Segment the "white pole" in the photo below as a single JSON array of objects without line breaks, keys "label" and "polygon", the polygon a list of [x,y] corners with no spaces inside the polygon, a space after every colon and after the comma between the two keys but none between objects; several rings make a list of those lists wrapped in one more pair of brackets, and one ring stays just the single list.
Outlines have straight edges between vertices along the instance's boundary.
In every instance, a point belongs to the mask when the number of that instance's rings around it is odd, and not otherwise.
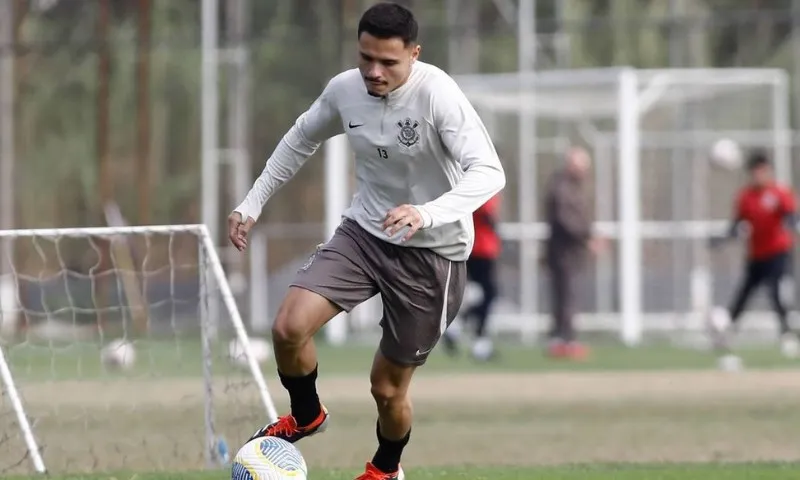
[{"label": "white pole", "polygon": [[[538,179],[535,154],[536,150],[536,118],[535,109],[523,108],[519,116],[518,151],[519,157],[518,198],[519,220],[524,224],[532,223],[536,218],[537,198],[537,185]],[[538,330],[535,321],[538,316],[538,291],[537,244],[528,239],[520,241],[520,300],[521,312],[530,319],[523,329],[522,341],[529,344],[533,341]],[[520,94],[535,94],[535,89],[529,77],[535,69],[537,49],[536,36],[536,0],[520,0],[517,15],[518,70],[521,77],[526,77],[521,81]]]},{"label": "white pole", "polygon": [[[233,168],[232,185],[229,185],[228,196],[223,198],[234,197],[231,203],[242,201],[252,183],[251,177],[250,158],[248,146],[250,137],[250,116],[249,61],[248,36],[251,17],[250,0],[227,0],[225,4],[226,20],[226,41],[225,46],[229,52],[227,61],[228,81],[227,98],[228,104],[227,147],[228,157]],[[245,273],[247,258],[243,255],[230,256],[228,266],[229,282],[233,284],[234,278],[240,281],[235,291],[237,295],[246,289]],[[258,302],[265,297],[265,292],[256,290],[252,282],[247,290],[250,303]],[[251,311],[251,326],[256,322]]]},{"label": "white pole", "polygon": [[[788,185],[793,185],[793,176],[791,154],[792,145],[791,140],[790,106],[791,98],[789,89],[790,83],[786,72],[780,71],[776,76],[772,91],[772,127],[774,134],[773,144],[777,178],[782,182]],[[795,305],[796,282],[793,275],[786,275],[781,283],[781,292],[790,304]]]},{"label": "white pole", "polygon": [[[11,229],[14,225],[14,201],[15,197],[14,166],[14,91],[14,56],[13,43],[14,39],[13,28],[13,10],[14,2],[4,0],[0,5],[0,229]],[[0,275],[7,272],[5,255],[1,255],[0,260]]]},{"label": "white pole", "polygon": [[[13,48],[14,38],[13,20],[14,2],[8,1],[0,1],[0,229],[13,229],[15,225],[15,176],[14,111],[15,77],[14,70],[15,56]],[[12,274],[12,239],[0,240],[0,337],[5,333],[13,333],[17,326],[16,284]]]},{"label": "white pole", "polygon": [[639,147],[639,117],[637,72],[633,69],[627,69],[621,72],[619,79],[618,110],[619,162],[620,254],[620,268],[621,278],[620,299],[622,323],[621,328],[621,339],[626,345],[633,346],[639,343],[642,335],[641,276],[640,170]]},{"label": "white pole", "polygon": [[[347,137],[342,134],[328,140],[325,145],[325,207],[326,241],[330,239],[341,222],[343,212],[347,207],[347,201],[349,194],[348,157],[348,146]],[[326,339],[333,345],[341,345],[347,340],[347,315],[342,313],[331,320],[325,328]]]},{"label": "white pole", "polygon": [[202,42],[201,89],[201,142],[202,182],[201,194],[202,214],[202,223],[206,225],[213,244],[217,246],[219,239],[219,224],[218,138],[218,19],[219,7],[218,0],[202,0]]},{"label": "white pole", "polygon": [[[201,138],[202,186],[201,190],[202,222],[208,229],[211,242],[216,247],[219,241],[219,202],[218,157],[219,153],[218,136],[218,19],[219,7],[218,0],[202,0],[202,46],[201,85]],[[209,325],[208,335],[213,339],[217,337],[220,305],[216,293],[218,287],[211,276],[208,287],[209,295],[208,305]]]},{"label": "white pole", "polygon": [[[594,146],[594,163],[596,192],[595,221],[613,221],[613,168],[612,147],[606,137],[599,136]],[[597,260],[596,274],[595,278],[596,306],[598,313],[607,313],[612,310],[611,299],[613,288],[611,283],[612,273],[612,260],[609,255],[601,255]]]},{"label": "white pole", "polygon": [[790,152],[791,148],[790,133],[790,97],[788,87],[789,82],[785,73],[777,73],[774,83],[771,87],[772,97],[772,117],[773,143],[776,171],[776,175],[779,180],[788,184],[792,183],[792,174]]},{"label": "white pole", "polygon": [[37,442],[33,433],[31,425],[25,413],[20,396],[15,384],[9,367],[2,347],[0,345],[0,384],[6,385],[4,386],[13,409],[15,413],[18,424],[22,431],[24,440],[29,454],[35,470],[39,473],[46,473],[46,468]]},{"label": "white pole", "polygon": [[252,352],[248,335],[233,294],[227,282],[224,281],[225,273],[212,241],[205,226],[200,226],[201,239],[203,243],[202,247],[207,255],[207,260],[211,269],[211,276],[216,278],[220,288],[220,295],[230,315],[230,319],[248,362],[248,366],[258,388],[262,402],[266,409],[267,417],[271,422],[277,420],[277,412],[260,368]]}]

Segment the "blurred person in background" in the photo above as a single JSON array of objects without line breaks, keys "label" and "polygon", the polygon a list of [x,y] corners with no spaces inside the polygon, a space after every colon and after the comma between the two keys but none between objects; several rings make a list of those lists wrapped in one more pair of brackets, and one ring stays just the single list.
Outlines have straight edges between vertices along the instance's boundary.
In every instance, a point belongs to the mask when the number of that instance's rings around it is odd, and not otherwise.
[{"label": "blurred person in background", "polygon": [[[480,287],[482,294],[480,301],[468,309],[462,316],[466,323],[474,322],[475,338],[471,353],[473,358],[480,361],[487,361],[495,357],[495,350],[493,342],[487,333],[487,323],[491,309],[498,292],[496,273],[496,264],[502,248],[502,242],[498,232],[498,225],[500,202],[499,194],[493,197],[472,214],[475,233],[475,239],[472,251],[467,262],[467,276],[469,281],[474,282]],[[458,352],[458,336],[455,330],[448,329],[443,337],[446,350],[452,356]]]},{"label": "blurred person in background", "polygon": [[797,229],[798,221],[795,198],[791,187],[778,183],[774,178],[773,170],[768,154],[762,150],[754,150],[749,156],[747,166],[749,177],[748,184],[741,189],[735,201],[734,218],[727,233],[711,239],[710,244],[713,249],[740,236],[745,225],[749,233],[744,276],[728,310],[728,318],[723,322],[711,322],[717,348],[724,351],[730,350],[729,340],[738,331],[740,317],[748,301],[757,287],[763,284],[767,286],[770,301],[778,319],[781,338],[781,346],[784,353],[791,354],[798,349],[798,337],[792,332],[787,319],[787,307],[781,293],[781,282],[789,272],[793,242],[793,231]]},{"label": "blurred person in background", "polygon": [[574,318],[576,309],[575,300],[575,283],[585,264],[587,252],[598,253],[602,246],[601,239],[592,236],[592,222],[585,190],[586,179],[591,167],[591,160],[587,151],[579,147],[571,147],[565,155],[565,164],[552,175],[547,185],[545,201],[545,216],[550,229],[550,235],[546,243],[544,262],[550,273],[552,320],[547,351],[551,357],[579,359],[584,358],[588,353],[588,347],[576,341]]}]

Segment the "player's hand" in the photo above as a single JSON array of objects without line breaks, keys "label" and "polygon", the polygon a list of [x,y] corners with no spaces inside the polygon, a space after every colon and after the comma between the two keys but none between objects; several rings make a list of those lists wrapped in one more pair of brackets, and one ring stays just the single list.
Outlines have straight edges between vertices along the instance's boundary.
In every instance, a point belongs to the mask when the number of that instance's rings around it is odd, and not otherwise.
[{"label": "player's hand", "polygon": [[708,241],[708,247],[711,249],[716,249],[720,247],[725,243],[727,239],[724,237],[718,236],[714,236],[716,237],[711,237]]},{"label": "player's hand", "polygon": [[242,215],[238,212],[232,212],[228,218],[229,238],[231,242],[240,252],[247,248],[247,237],[249,232],[255,224],[255,220],[251,217],[248,217],[246,221],[242,222]]},{"label": "player's hand", "polygon": [[404,242],[411,238],[423,225],[423,219],[421,214],[416,208],[410,205],[401,205],[389,211],[386,215],[383,225],[383,230],[390,237],[394,236],[397,232],[406,227],[410,227],[408,231],[404,236],[402,240]]}]

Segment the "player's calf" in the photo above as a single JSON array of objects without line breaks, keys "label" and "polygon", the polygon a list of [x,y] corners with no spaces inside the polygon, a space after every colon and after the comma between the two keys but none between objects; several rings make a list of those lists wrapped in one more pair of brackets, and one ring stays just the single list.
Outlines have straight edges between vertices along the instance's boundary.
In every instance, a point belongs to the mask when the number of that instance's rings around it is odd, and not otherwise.
[{"label": "player's calf", "polygon": [[275,436],[291,443],[311,435],[322,432],[327,427],[328,413],[321,403],[316,388],[316,384],[318,369],[315,348],[311,337],[326,323],[341,310],[324,297],[312,291],[297,287],[291,287],[286,295],[273,326],[272,335],[276,361],[281,382],[289,395],[292,412],[258,430],[250,439],[266,436]]},{"label": "player's calf", "polygon": [[[379,420],[376,425],[376,435],[378,442],[378,447],[374,456],[368,467],[364,477],[358,477],[370,480],[394,480],[399,469],[402,454],[410,439],[412,416],[411,402],[408,396],[408,388],[415,367],[401,365],[394,363],[379,353],[375,357],[371,374],[371,392],[377,407]],[[374,476],[378,471],[384,476]]]}]

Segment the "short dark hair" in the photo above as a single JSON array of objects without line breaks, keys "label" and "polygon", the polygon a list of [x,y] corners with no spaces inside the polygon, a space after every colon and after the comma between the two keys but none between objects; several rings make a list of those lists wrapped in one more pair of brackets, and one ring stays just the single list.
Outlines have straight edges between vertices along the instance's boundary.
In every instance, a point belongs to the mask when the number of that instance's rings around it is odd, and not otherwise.
[{"label": "short dark hair", "polygon": [[375,5],[366,10],[359,21],[358,30],[358,38],[363,33],[367,33],[377,38],[381,39],[400,38],[406,46],[417,41],[418,31],[418,24],[412,12],[403,6],[392,2],[383,2]]},{"label": "short dark hair", "polygon": [[756,149],[751,151],[748,159],[747,166],[748,170],[753,170],[765,166],[769,166],[771,162],[767,151],[762,149]]}]

